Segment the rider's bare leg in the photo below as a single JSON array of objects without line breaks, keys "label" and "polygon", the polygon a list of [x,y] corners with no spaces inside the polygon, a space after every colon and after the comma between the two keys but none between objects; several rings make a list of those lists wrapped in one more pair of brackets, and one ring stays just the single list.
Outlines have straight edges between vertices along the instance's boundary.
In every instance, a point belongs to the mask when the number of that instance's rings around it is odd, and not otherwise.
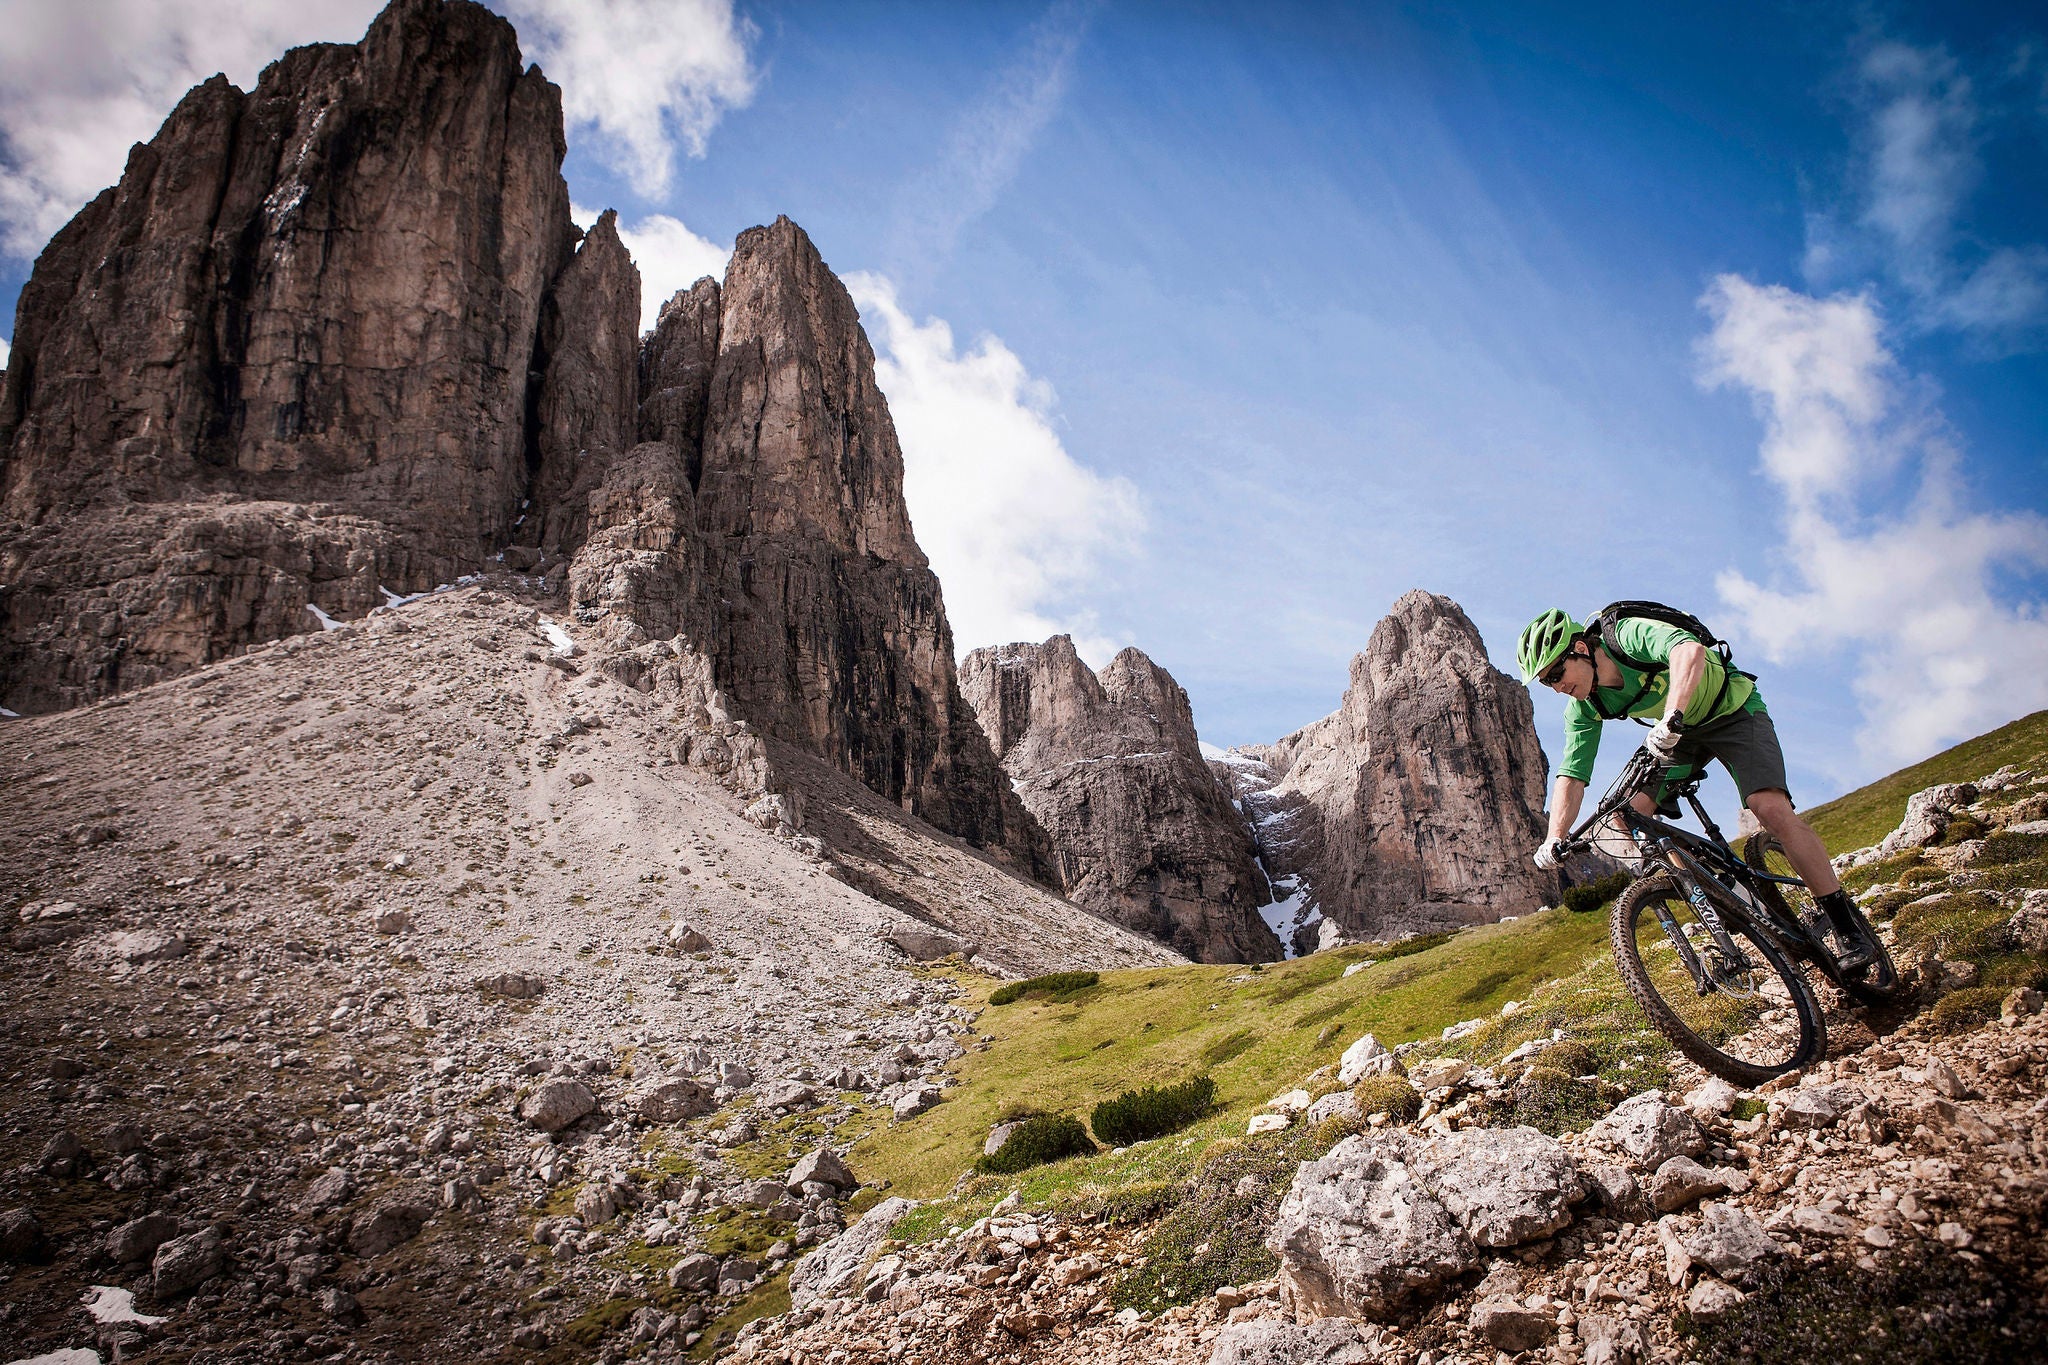
[{"label": "rider's bare leg", "polygon": [[1783,847],[1786,857],[1817,899],[1841,888],[1823,843],[1805,820],[1794,809],[1787,793],[1777,789],[1766,789],[1751,794],[1746,803],[1748,808]]}]

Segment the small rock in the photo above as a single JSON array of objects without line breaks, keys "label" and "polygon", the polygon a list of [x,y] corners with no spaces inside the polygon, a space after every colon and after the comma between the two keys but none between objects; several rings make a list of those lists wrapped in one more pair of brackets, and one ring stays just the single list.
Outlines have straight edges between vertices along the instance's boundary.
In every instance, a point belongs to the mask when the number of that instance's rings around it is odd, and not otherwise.
[{"label": "small rock", "polygon": [[1739,1091],[1731,1083],[1719,1077],[1712,1077],[1685,1096],[1685,1106],[1697,1119],[1709,1115],[1725,1115],[1731,1112]]},{"label": "small rock", "polygon": [[179,1225],[176,1219],[163,1214],[147,1214],[119,1225],[108,1233],[105,1245],[109,1258],[117,1263],[126,1264],[150,1260],[159,1246],[177,1235]]},{"label": "small rock", "polygon": [[1268,1113],[1253,1116],[1247,1123],[1247,1134],[1252,1135],[1283,1131],[1291,1126],[1292,1120],[1290,1115],[1282,1113]]},{"label": "small rock", "polygon": [[1747,1296],[1740,1290],[1717,1279],[1702,1277],[1688,1294],[1685,1301],[1688,1314],[1695,1319],[1712,1320],[1725,1314],[1742,1303]]},{"label": "small rock", "polygon": [[19,1207],[0,1212],[0,1260],[17,1263],[40,1261],[48,1251],[47,1234],[39,1219],[28,1209]]},{"label": "small rock", "polygon": [[1207,1365],[1363,1365],[1378,1358],[1378,1353],[1361,1338],[1357,1324],[1342,1318],[1325,1318],[1299,1325],[1272,1317],[1225,1325],[1218,1333]]},{"label": "small rock", "polygon": [[555,1080],[542,1085],[524,1099],[518,1106],[518,1117],[542,1131],[552,1133],[564,1129],[596,1110],[597,1101],[588,1088],[580,1082],[571,1080]]},{"label": "small rock", "polygon": [[542,978],[521,973],[506,971],[478,978],[475,984],[481,991],[511,999],[523,1000],[536,998],[544,992],[546,984]]},{"label": "small rock", "polygon": [[592,784],[594,779],[587,771],[571,771],[567,776],[568,783],[574,788],[581,788]]},{"label": "small rock", "polygon": [[1578,1334],[1583,1345],[1582,1365],[1638,1365],[1647,1356],[1647,1347],[1640,1328],[1627,1320],[1602,1314],[1589,1314],[1580,1318],[1577,1325]]},{"label": "small rock", "polygon": [[1535,1349],[1549,1340],[1555,1331],[1555,1324],[1548,1313],[1530,1309],[1510,1299],[1497,1298],[1483,1301],[1476,1305],[1471,1314],[1471,1322],[1495,1348],[1512,1354]]},{"label": "small rock", "polygon": [[1057,1263],[1052,1272],[1055,1283],[1062,1286],[1071,1286],[1100,1276],[1104,1268],[1100,1259],[1090,1252],[1079,1256]]},{"label": "small rock", "polygon": [[1369,1076],[1388,1074],[1395,1068],[1397,1061],[1393,1054],[1370,1033],[1366,1033],[1347,1048],[1340,1058],[1338,1077],[1339,1083],[1348,1087]]},{"label": "small rock", "polygon": [[939,1100],[941,1093],[936,1086],[918,1086],[899,1096],[892,1106],[894,1117],[900,1121],[913,1117],[929,1109]]},{"label": "small rock", "polygon": [[209,1226],[189,1235],[163,1241],[156,1250],[152,1265],[152,1286],[157,1297],[165,1298],[189,1291],[220,1273],[225,1259],[224,1241],[219,1231]]},{"label": "small rock", "polygon": [[1834,1238],[1846,1237],[1856,1233],[1857,1227],[1851,1220],[1815,1207],[1807,1206],[1795,1209],[1791,1216],[1792,1225],[1803,1233]]},{"label": "small rock", "polygon": [[1303,1112],[1309,1107],[1311,1100],[1307,1090],[1298,1088],[1286,1092],[1268,1101],[1265,1108],[1289,1114],[1298,1114]]},{"label": "small rock", "polygon": [[372,912],[371,921],[374,932],[383,935],[396,935],[408,931],[412,926],[412,916],[410,911],[400,907],[381,907]]},{"label": "small rock", "polygon": [[1938,1057],[1929,1057],[1921,1070],[1927,1083],[1942,1095],[1952,1100],[1968,1098],[1968,1088],[1951,1068]]},{"label": "small rock", "polygon": [[1014,1121],[996,1124],[991,1130],[989,1136],[985,1139],[983,1156],[992,1156],[999,1151],[1012,1133],[1020,1126],[1019,1122]]},{"label": "small rock", "polygon": [[670,1268],[667,1277],[670,1288],[680,1291],[709,1289],[717,1283],[719,1264],[716,1258],[704,1253],[693,1253],[682,1258]]},{"label": "small rock", "polygon": [[1771,1098],[1771,1110],[1780,1123],[1790,1128],[1821,1129],[1833,1126],[1845,1115],[1864,1102],[1865,1096],[1853,1086],[1838,1083],[1829,1085],[1805,1085]]},{"label": "small rock", "polygon": [[1670,1213],[1689,1206],[1703,1198],[1728,1192],[1729,1183],[1720,1172],[1712,1170],[1686,1156],[1675,1156],[1664,1162],[1657,1170],[1650,1181],[1650,1201],[1659,1212]]},{"label": "small rock", "polygon": [[954,935],[919,924],[912,923],[890,927],[884,936],[885,940],[914,961],[936,961],[955,954],[970,958],[977,950],[976,946]]},{"label": "small rock", "polygon": [[1783,1250],[1751,1215],[1731,1202],[1715,1202],[1702,1205],[1700,1226],[1691,1233],[1680,1234],[1679,1242],[1694,1261],[1706,1265],[1724,1278],[1741,1280],[1763,1260],[1783,1254]]},{"label": "small rock", "polygon": [[62,1179],[72,1178],[83,1170],[87,1161],[87,1154],[82,1143],[75,1133],[63,1129],[51,1137],[43,1148],[37,1162],[38,1168],[45,1174]]},{"label": "small rock", "polygon": [[858,1181],[841,1159],[828,1148],[820,1147],[799,1160],[789,1173],[786,1182],[792,1188],[800,1187],[808,1182],[817,1181],[845,1191],[857,1188]]},{"label": "small rock", "polygon": [[669,930],[669,939],[672,946],[685,953],[711,952],[714,946],[712,940],[692,926],[685,923],[677,923]]},{"label": "small rock", "polygon": [[351,1226],[349,1240],[352,1251],[362,1259],[372,1259],[416,1237],[431,1216],[431,1209],[424,1204],[401,1200],[380,1205],[365,1217],[357,1218]]},{"label": "small rock", "polygon": [[785,1078],[766,1085],[757,1094],[757,1104],[764,1108],[794,1109],[808,1107],[817,1103],[817,1094],[813,1087],[797,1080]]},{"label": "small rock", "polygon": [[1637,1170],[1654,1170],[1675,1155],[1698,1157],[1706,1150],[1706,1140],[1696,1121],[1689,1114],[1666,1103],[1661,1091],[1652,1089],[1626,1099],[1592,1127],[1588,1135],[1622,1150]]},{"label": "small rock", "polygon": [[329,1317],[339,1322],[352,1323],[361,1317],[359,1304],[353,1295],[337,1286],[331,1286],[321,1291],[319,1298],[320,1307]]},{"label": "small rock", "polygon": [[297,1208],[302,1213],[317,1213],[345,1202],[353,1195],[353,1183],[351,1175],[345,1168],[335,1167],[316,1179],[298,1203]]},{"label": "small rock", "polygon": [[118,934],[111,940],[111,948],[115,955],[132,964],[171,960],[182,957],[189,951],[189,943],[183,934],[155,929],[141,929]]},{"label": "small rock", "polygon": [[1409,1069],[1409,1080],[1416,1090],[1426,1093],[1433,1090],[1454,1086],[1464,1079],[1472,1067],[1465,1059],[1446,1057],[1434,1059]]},{"label": "small rock", "polygon": [[1349,1090],[1334,1092],[1315,1100],[1304,1113],[1304,1120],[1311,1125],[1319,1124],[1332,1117],[1343,1116],[1355,1119],[1361,1117],[1356,1096]]},{"label": "small rock", "polygon": [[631,1101],[634,1110],[644,1122],[659,1124],[674,1124],[712,1112],[718,1107],[712,1092],[699,1082],[685,1077],[669,1077]]}]

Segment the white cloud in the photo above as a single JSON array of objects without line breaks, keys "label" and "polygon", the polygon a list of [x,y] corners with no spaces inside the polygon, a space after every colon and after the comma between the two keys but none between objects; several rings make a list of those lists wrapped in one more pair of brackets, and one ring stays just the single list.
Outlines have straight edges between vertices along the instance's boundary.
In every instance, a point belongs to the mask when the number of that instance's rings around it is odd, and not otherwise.
[{"label": "white cloud", "polygon": [[907,499],[918,538],[941,580],[958,650],[1017,641],[1040,641],[1064,630],[1091,663],[1105,663],[1115,649],[1091,613],[1064,609],[1066,595],[1092,584],[1105,560],[1133,551],[1145,520],[1136,490],[1125,479],[1105,477],[1080,465],[1064,447],[1054,426],[1055,396],[999,339],[985,335],[963,353],[943,319],[915,320],[898,305],[893,283],[878,274],[858,273],[845,279],[877,351],[877,372],[904,449]]},{"label": "white cloud", "polygon": [[0,371],[7,367],[8,359],[11,353],[11,344],[5,339],[0,337]]},{"label": "white cloud", "polygon": [[1073,59],[1091,17],[1092,6],[1080,0],[1058,0],[1029,30],[1024,50],[993,79],[980,100],[955,123],[939,162],[906,192],[899,210],[899,253],[910,267],[951,253],[963,228],[989,211],[1013,179],[1039,133],[1058,110],[1070,79]]},{"label": "white cloud", "polygon": [[[640,273],[642,288],[641,331],[652,331],[661,307],[679,290],[688,288],[706,274],[722,281],[731,252],[692,232],[683,222],[669,215],[651,214],[628,226],[621,219],[617,231]],[[599,211],[572,204],[572,218],[586,229],[597,220]]]},{"label": "white cloud", "polygon": [[735,13],[732,0],[500,0],[505,11],[519,26],[523,45],[563,90],[564,112],[571,129],[592,129],[607,162],[628,176],[638,194],[655,199],[668,191],[677,147],[693,157],[703,156],[708,136],[726,110],[745,106],[753,95],[756,76],[747,50],[756,29]]},{"label": "white cloud", "polygon": [[1980,145],[2003,117],[2020,114],[2018,107],[1985,106],[1971,77],[1947,51],[1884,40],[1870,47],[1855,69],[1852,88],[1861,112],[1858,205],[1847,224],[1826,211],[1809,216],[1806,265],[1809,282],[1821,284],[1850,277],[1861,266],[1875,266],[1896,281],[1912,301],[1911,321],[1922,328],[1962,331],[2005,347],[2025,346],[2048,319],[2048,249],[2038,244],[2000,245],[1978,241],[1967,229],[1970,202],[1985,185]]},{"label": "white cloud", "polygon": [[381,0],[304,0],[288,5],[272,0],[96,0],[84,4],[29,0],[0,0],[0,139],[0,253],[30,259],[79,208],[118,179],[131,144],[149,139],[185,91],[219,71],[246,89],[266,64],[292,46],[314,41],[356,41],[381,6]]},{"label": "white cloud", "polygon": [[[1742,616],[1743,634],[1774,661],[1843,648],[1855,653],[1862,757],[1880,772],[2048,704],[2048,609],[2010,585],[2048,570],[2048,520],[2029,512],[1977,512],[1966,507],[1960,458],[1939,416],[1914,404],[1882,337],[1880,318],[1867,295],[1821,299],[1729,275],[1719,278],[1701,301],[1715,323],[1701,347],[1704,383],[1747,389],[1764,423],[1763,470],[1784,494],[1787,586],[1771,588],[1732,568],[1717,580],[1723,599]],[[1918,485],[1901,508],[1868,507],[1900,462],[1910,462]]]}]

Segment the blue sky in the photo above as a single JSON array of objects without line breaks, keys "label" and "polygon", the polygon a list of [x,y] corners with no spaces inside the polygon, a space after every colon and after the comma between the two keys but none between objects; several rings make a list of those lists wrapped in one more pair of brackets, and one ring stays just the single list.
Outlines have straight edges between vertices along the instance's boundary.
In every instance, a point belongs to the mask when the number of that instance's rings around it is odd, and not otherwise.
[{"label": "blue sky", "polygon": [[[1212,743],[1266,741],[1333,710],[1354,654],[1395,597],[1418,585],[1458,599],[1509,668],[1516,631],[1539,608],[1646,595],[1690,607],[1734,639],[1778,716],[1798,797],[1807,804],[2048,702],[2048,214],[2048,24],[2025,6],[1755,6],[1734,23],[1723,6],[1146,4],[613,4],[603,25],[568,0],[508,0],[526,47],[563,86],[572,118],[567,176],[579,207],[616,207],[655,287],[685,284],[745,227],[787,212],[856,289],[903,434],[918,532],[942,575],[963,647],[1068,629],[1095,659],[1134,643],[1176,674]],[[310,14],[243,0],[239,46],[212,59],[246,85],[265,41],[357,36],[371,6],[339,3]],[[150,46],[94,88],[155,96],[207,64],[206,23]],[[0,106],[15,177],[0,176],[0,213],[20,227],[35,113]],[[0,260],[0,317],[27,272],[19,253]],[[1538,696],[1539,730],[1556,757],[1559,702]],[[41,223],[65,194],[47,173]]]}]

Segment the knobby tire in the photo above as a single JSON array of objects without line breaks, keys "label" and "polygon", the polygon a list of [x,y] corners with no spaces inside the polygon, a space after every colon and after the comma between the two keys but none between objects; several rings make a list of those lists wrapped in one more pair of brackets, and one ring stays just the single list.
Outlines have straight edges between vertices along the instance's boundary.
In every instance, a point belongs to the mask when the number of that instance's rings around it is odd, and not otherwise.
[{"label": "knobby tire", "polygon": [[[1820,1007],[1804,976],[1766,932],[1721,911],[1725,929],[1754,964],[1749,971],[1727,978],[1732,988],[1698,997],[1654,911],[1659,900],[1670,906],[1681,927],[1700,922],[1674,876],[1660,871],[1633,883],[1616,902],[1610,916],[1610,935],[1617,971],[1630,994],[1654,1025],[1681,1053],[1713,1074],[1748,1089],[1816,1061],[1825,1053],[1826,1037]],[[1657,965],[1646,965],[1642,953],[1646,924]],[[1767,994],[1773,978],[1784,999]],[[1792,1011],[1791,1028],[1781,1014]]]}]

